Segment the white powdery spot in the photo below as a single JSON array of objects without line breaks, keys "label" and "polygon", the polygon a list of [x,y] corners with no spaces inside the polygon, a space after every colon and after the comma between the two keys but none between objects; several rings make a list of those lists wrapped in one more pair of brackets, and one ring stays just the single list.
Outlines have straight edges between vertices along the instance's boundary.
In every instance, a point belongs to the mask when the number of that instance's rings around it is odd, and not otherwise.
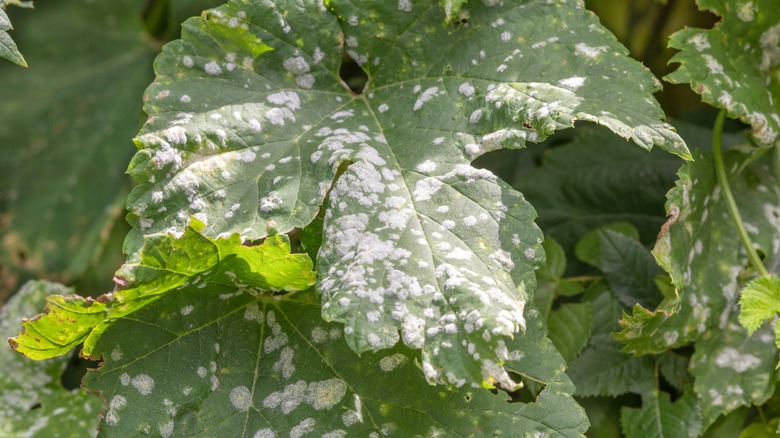
[{"label": "white powdery spot", "polygon": [[482,109],[475,109],[471,114],[469,118],[469,122],[473,124],[475,124],[479,122],[482,116]]},{"label": "white powdery spot", "polygon": [[178,126],[174,126],[163,131],[163,134],[168,142],[176,144],[182,144],[186,143],[187,139],[186,132],[185,128]]},{"label": "white powdery spot", "polygon": [[120,383],[124,386],[126,386],[130,384],[131,378],[129,374],[127,373],[122,373],[124,374],[120,375]]},{"label": "white powdery spot", "polygon": [[456,223],[454,221],[450,220],[444,220],[441,225],[445,228],[447,229],[451,229],[455,227],[456,225]]},{"label": "white powdery spot", "polygon": [[386,112],[389,108],[390,107],[386,104],[382,104],[378,107],[378,111],[381,113],[382,113]]},{"label": "white powdery spot", "polygon": [[427,160],[416,167],[416,171],[423,173],[430,173],[434,171],[437,167],[436,163],[430,160]]},{"label": "white powdery spot", "polygon": [[276,191],[272,191],[265,197],[260,200],[259,206],[260,210],[267,213],[272,211],[278,208],[282,205],[283,201],[280,195]]},{"label": "white powdery spot", "polygon": [[398,9],[399,11],[408,12],[412,11],[412,4],[410,0],[399,0],[398,5]]},{"label": "white powdery spot", "polygon": [[744,3],[739,6],[737,10],[737,15],[742,21],[747,22],[753,21],[755,14],[756,9],[752,1]]},{"label": "white powdery spot", "polygon": [[212,61],[206,64],[205,64],[204,68],[205,72],[211,75],[219,75],[222,73],[222,69],[216,61]]},{"label": "white powdery spot", "polygon": [[439,91],[438,87],[430,87],[424,91],[414,104],[413,109],[415,112],[422,108],[422,106],[433,98]]},{"label": "white powdery spot", "polygon": [[740,373],[747,371],[747,370],[755,368],[761,365],[761,360],[756,356],[749,354],[741,354],[738,350],[728,347],[721,350],[715,361],[716,365],[722,368],[730,368]]},{"label": "white powdery spot", "polygon": [[511,33],[507,31],[505,31],[501,33],[500,37],[503,42],[509,42],[511,38]]},{"label": "white powdery spot", "polygon": [[343,430],[339,429],[337,429],[326,433],[322,435],[322,438],[343,438],[347,437],[347,432]]},{"label": "white powdery spot", "polygon": [[496,251],[488,257],[495,263],[501,267],[508,271],[512,270],[514,267],[514,263],[511,258],[511,255],[507,251],[501,250]]},{"label": "white powdery spot", "polygon": [[264,428],[256,431],[253,437],[254,438],[276,438],[277,436],[275,432],[272,429],[268,428]]},{"label": "white powdery spot", "polygon": [[586,78],[582,77],[571,77],[569,78],[563,79],[559,81],[559,84],[563,86],[572,90],[575,90],[582,86],[585,82]]},{"label": "white powdery spot", "polygon": [[169,420],[168,422],[160,426],[159,426],[158,430],[160,434],[163,438],[168,438],[172,436],[174,431],[174,422],[173,420]]},{"label": "white powdery spot", "polygon": [[313,382],[308,385],[306,397],[306,402],[316,410],[323,410],[332,408],[344,398],[347,388],[345,382],[340,379],[335,378],[317,382]]},{"label": "white powdery spot", "polygon": [[122,359],[123,357],[123,353],[118,345],[115,347],[110,354],[112,360],[114,361],[118,361]]},{"label": "white powdery spot", "polygon": [[126,406],[127,402],[125,397],[121,395],[115,395],[111,400],[109,404],[109,409],[106,414],[105,419],[106,423],[110,426],[115,426],[119,422],[120,418],[118,415],[118,411],[122,410]]},{"label": "white powdery spot", "polygon": [[422,201],[431,199],[434,194],[439,191],[443,184],[439,179],[431,177],[427,177],[417,182],[414,189],[413,196],[415,201]]},{"label": "white powdery spot", "polygon": [[408,360],[406,356],[400,353],[396,353],[396,354],[382,358],[379,363],[381,369],[385,372],[390,372],[401,366]]},{"label": "white powdery spot", "polygon": [[723,74],[724,70],[722,65],[711,55],[706,54],[702,56],[705,60],[707,66],[711,73],[716,74]]},{"label": "white powdery spot", "polygon": [[710,42],[709,44],[707,33],[700,33],[690,37],[686,43],[693,44],[697,51],[701,52],[711,47]]},{"label": "white powdery spot", "polygon": [[607,51],[607,47],[605,46],[592,47],[587,45],[584,43],[578,43],[575,47],[575,53],[579,55],[585,56],[589,58],[596,58],[599,54]]},{"label": "white powdery spot", "polygon": [[180,311],[181,315],[185,315],[184,316],[188,315],[192,312],[193,308],[193,306],[192,305],[188,305],[186,306],[181,308]]},{"label": "white powdery spot", "polygon": [[470,83],[467,82],[463,83],[459,86],[459,93],[467,97],[471,97],[474,95],[475,89]]},{"label": "white powdery spot", "polygon": [[271,103],[284,106],[291,110],[296,110],[300,109],[300,98],[298,94],[294,91],[281,91],[268,95],[266,99]]},{"label": "white powdery spot", "polygon": [[239,386],[232,389],[229,396],[232,405],[237,409],[243,411],[248,411],[252,403],[252,396],[250,390],[245,386]]},{"label": "white powdery spot", "polygon": [[468,260],[472,257],[472,253],[457,246],[444,257],[448,259],[461,260]]},{"label": "white powdery spot", "polygon": [[298,57],[287,58],[283,63],[283,67],[288,71],[296,75],[302,75],[310,71],[310,67],[303,57],[297,56]]},{"label": "white powdery spot", "polygon": [[130,381],[132,385],[140,394],[145,395],[149,395],[153,390],[155,384],[153,378],[145,374],[139,374]]},{"label": "white powdery spot", "polygon": [[258,303],[250,303],[246,308],[244,315],[244,319],[250,321],[254,320],[259,323],[263,323],[265,318],[264,319],[264,314],[260,310]]},{"label": "white powdery spot", "polygon": [[202,367],[198,367],[196,373],[197,371],[198,376],[202,378],[205,378],[207,374],[207,372],[206,368],[201,366]]},{"label": "white powdery spot", "polygon": [[471,227],[472,226],[476,225],[478,221],[474,216],[468,216],[464,218],[463,219],[464,224]]},{"label": "white powdery spot", "polygon": [[290,438],[299,438],[304,435],[314,431],[315,421],[313,418],[307,418],[291,429],[290,434]]},{"label": "white powdery spot", "polygon": [[189,56],[184,56],[182,59],[183,64],[187,67],[190,68],[194,65],[194,63],[193,59]]}]

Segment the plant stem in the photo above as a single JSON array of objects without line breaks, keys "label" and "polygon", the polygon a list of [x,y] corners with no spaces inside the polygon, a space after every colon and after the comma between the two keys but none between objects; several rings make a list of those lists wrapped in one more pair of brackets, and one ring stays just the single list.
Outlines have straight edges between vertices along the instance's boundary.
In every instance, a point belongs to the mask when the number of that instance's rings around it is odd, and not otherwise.
[{"label": "plant stem", "polygon": [[726,173],[722,153],[722,133],[726,115],[725,109],[721,109],[715,123],[713,137],[713,157],[717,179],[723,193],[728,209],[730,215],[737,231],[747,252],[752,264],[762,277],[768,277],[769,274],[760,258],[754,248],[751,240],[748,234],[732,193]]}]

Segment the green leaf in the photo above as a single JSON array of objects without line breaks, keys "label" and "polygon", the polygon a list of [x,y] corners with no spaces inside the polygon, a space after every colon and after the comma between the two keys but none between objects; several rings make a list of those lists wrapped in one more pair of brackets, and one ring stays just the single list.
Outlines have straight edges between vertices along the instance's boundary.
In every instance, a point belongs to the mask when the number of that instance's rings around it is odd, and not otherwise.
[{"label": "green leaf", "polygon": [[7,32],[13,29],[10,20],[5,12],[6,4],[6,0],[0,0],[0,57],[7,59],[14,63],[23,67],[27,67],[27,63],[22,55],[19,51],[15,43]]},{"label": "green leaf", "polygon": [[[602,127],[578,126],[572,142],[546,151],[541,166],[531,171],[522,173],[512,185],[523,193],[539,214],[537,222],[544,231],[559,242],[568,254],[573,251],[576,243],[588,232],[609,223],[629,222],[640,231],[641,242],[653,242],[664,220],[660,216],[668,189],[674,184],[677,170],[682,162],[678,157],[655,150],[648,153],[639,149],[626,147],[625,142]],[[674,122],[682,134],[692,129],[683,123]],[[691,136],[690,144],[696,144],[699,136]]]},{"label": "green leaf", "polygon": [[655,284],[655,276],[661,272],[649,251],[637,241],[638,233],[629,223],[618,223],[597,229],[585,235],[575,249],[578,258],[595,266],[605,273],[611,289],[626,306],[631,306],[637,303],[649,307],[655,305],[661,300],[661,296]]},{"label": "green leaf", "polygon": [[[696,161],[682,166],[676,187],[670,191],[667,206],[669,220],[662,230],[653,253],[661,266],[669,273],[678,293],[663,300],[655,311],[635,306],[632,316],[626,315],[621,322],[623,329],[616,338],[626,344],[625,351],[637,354],[658,353],[694,342],[709,329],[723,326],[735,308],[744,271],[749,265],[740,240],[734,229],[719,189],[710,155],[701,152],[696,155]],[[780,237],[776,223],[780,201],[780,187],[772,172],[770,164],[772,160],[758,153],[746,154],[733,150],[724,155],[727,172],[738,207],[751,237],[760,252],[769,256],[766,262],[769,267],[775,267],[776,243]]]},{"label": "green leaf", "polygon": [[[69,357],[32,362],[23,356],[15,353],[8,347],[0,348],[0,361],[3,371],[0,375],[0,437],[53,436],[78,438],[95,435],[102,403],[99,398],[82,390],[68,391],[61,384],[62,374],[66,367]],[[34,313],[43,306],[45,298],[51,294],[70,294],[71,290],[59,284],[42,281],[32,281],[27,283],[4,305],[0,314],[0,338],[4,339],[19,332],[22,316]]]},{"label": "green leaf", "polygon": [[768,327],[761,328],[754,336],[749,336],[744,328],[737,323],[736,313],[732,315],[725,328],[708,332],[708,336],[695,344],[695,352],[691,359],[690,373],[695,377],[694,386],[705,429],[721,415],[726,414],[741,406],[762,405],[774,394],[777,373],[775,367],[777,360],[777,351],[773,344],[773,335]]},{"label": "green leaf", "polygon": [[658,357],[658,366],[659,370],[668,383],[677,390],[682,392],[685,387],[691,380],[691,378],[688,372],[689,360],[688,358],[670,351],[668,351]]},{"label": "green leaf", "polygon": [[625,436],[629,438],[685,438],[698,437],[702,432],[702,422],[696,410],[695,398],[690,389],[679,399],[672,403],[668,393],[656,390],[642,398],[642,408],[631,408],[625,407],[621,409],[621,422]]},{"label": "green leaf", "polygon": [[311,287],[315,280],[312,262],[306,254],[290,254],[289,242],[282,236],[270,235],[260,246],[244,247],[236,234],[223,239],[212,240],[199,233],[204,225],[193,219],[191,226],[178,238],[169,234],[160,234],[147,237],[138,262],[125,264],[115,275],[121,288],[99,298],[97,302],[74,295],[48,297],[46,313],[24,323],[22,334],[11,340],[12,346],[32,359],[45,359],[63,354],[79,344],[84,343],[83,353],[88,356],[102,333],[118,320],[138,311],[175,289],[193,285],[205,287],[206,282],[234,287],[256,296],[271,291],[299,291]]},{"label": "green leaf", "polygon": [[669,46],[681,50],[670,62],[680,62],[679,68],[665,78],[674,83],[690,83],[692,89],[701,95],[704,101],[716,107],[727,109],[729,117],[738,118],[751,126],[755,140],[764,146],[776,143],[780,127],[780,83],[777,76],[780,71],[780,10],[774,0],[753,0],[748,2],[732,0],[696,0],[700,8],[709,10],[723,18],[712,30],[687,28],[676,33],[670,38]]},{"label": "green leaf", "polygon": [[764,321],[773,319],[780,311],[780,278],[774,275],[767,277],[759,277],[747,284],[741,292],[740,301],[740,310],[739,321],[741,325],[747,329],[749,334],[753,333],[762,325]]},{"label": "green leaf", "polygon": [[[524,147],[582,119],[598,123],[648,149],[655,145],[688,158],[688,150],[670,125],[658,121],[662,115],[651,95],[659,85],[577,1],[470,4],[461,8],[469,21],[448,27],[439,2],[393,2],[346,2],[292,1],[266,2],[258,0],[230,3],[184,24],[181,40],[167,45],[155,63],[157,79],[149,89],[146,110],[152,117],[136,139],[139,149],[128,170],[139,185],[128,198],[129,220],[138,232],[128,240],[126,251],[137,252],[140,234],[182,229],[190,214],[207,224],[205,235],[239,232],[243,239],[261,239],[270,220],[284,233],[311,223],[330,188],[330,205],[324,219],[324,241],[317,263],[325,319],[345,323],[347,343],[359,353],[389,348],[399,342],[423,351],[423,366],[430,381],[454,384],[466,381],[514,388],[514,383],[501,367],[503,343],[524,326],[522,312],[535,285],[533,270],[542,264],[541,233],[533,223],[534,211],[520,195],[489,172],[473,168],[469,163],[489,150]],[[369,75],[366,88],[356,95],[339,78],[343,48]],[[333,185],[342,163],[352,163]]]},{"label": "green leaf", "polygon": [[[570,394],[573,388],[563,372],[565,363],[542,334],[538,318],[530,314],[527,335],[507,344],[511,358],[507,366],[545,384],[535,403],[507,403],[508,397],[500,391],[497,396],[480,389],[443,390],[426,384],[415,358],[417,353],[400,345],[388,351],[355,355],[344,342],[342,325],[322,322],[318,298],[311,292],[304,292],[283,300],[254,296],[226,286],[209,283],[202,290],[192,285],[173,291],[130,317],[115,322],[100,339],[93,352],[105,358],[100,368],[85,377],[85,387],[98,392],[107,400],[100,436],[128,436],[146,432],[166,436],[362,436],[485,436],[501,430],[517,435],[583,436],[588,421]],[[146,336],[130,339],[126,334],[142,331]],[[199,300],[193,304],[192,293],[198,293]]]},{"label": "green leaf", "polygon": [[559,308],[551,312],[547,320],[549,333],[548,336],[565,360],[569,362],[579,354],[586,345],[591,334],[591,307],[590,303],[579,303],[575,304],[564,304]]},{"label": "green leaf", "polygon": [[650,356],[633,357],[620,351],[621,345],[608,335],[594,335],[591,339],[589,344],[576,359],[570,362],[568,374],[576,386],[575,395],[582,397],[603,396],[609,396],[614,397],[631,392],[639,394],[656,384],[653,374],[653,360]]},{"label": "green leaf", "polygon": [[[13,37],[25,47],[25,56],[31,66],[25,70],[3,63],[0,67],[3,84],[0,90],[0,144],[3,149],[0,160],[0,263],[8,269],[7,275],[55,277],[69,283],[85,272],[100,254],[112,225],[121,215],[122,202],[130,187],[130,181],[123,173],[133,149],[130,139],[143,121],[140,102],[144,88],[151,79],[149,65],[155,52],[141,22],[143,3],[135,0],[99,1],[76,0],[61,2],[37,2],[35,12],[14,19],[19,29]],[[14,289],[14,282],[3,281],[1,288]]]}]

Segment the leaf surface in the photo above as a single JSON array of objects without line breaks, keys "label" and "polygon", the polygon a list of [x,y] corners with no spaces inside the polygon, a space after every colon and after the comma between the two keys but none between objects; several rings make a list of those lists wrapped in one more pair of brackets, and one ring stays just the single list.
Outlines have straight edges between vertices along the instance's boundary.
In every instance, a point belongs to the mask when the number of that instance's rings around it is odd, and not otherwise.
[{"label": "leaf surface", "polygon": [[[773,274],[768,277],[760,277],[752,281],[741,291],[739,320],[741,325],[747,329],[749,334],[753,333],[762,325],[765,320],[773,320],[776,315],[780,312],[780,279]],[[780,339],[777,335],[776,338]]]},{"label": "leaf surface", "polygon": [[76,295],[47,297],[46,313],[24,322],[22,334],[9,340],[15,349],[33,359],[45,359],[63,354],[79,344],[84,343],[83,354],[90,355],[95,344],[105,330],[118,320],[131,314],[154,302],[170,291],[192,285],[195,290],[204,288],[207,282],[234,287],[255,295],[276,291],[298,291],[312,287],[315,279],[312,262],[306,254],[291,254],[289,242],[280,235],[269,236],[261,246],[243,247],[237,235],[213,241],[199,233],[204,225],[194,220],[180,238],[167,234],[148,236],[138,262],[125,264],[114,277],[123,288],[100,297],[97,302]]},{"label": "leaf surface", "polygon": [[[687,158],[687,149],[670,125],[660,122],[661,112],[651,96],[658,84],[577,1],[469,4],[460,8],[469,21],[446,26],[442,5],[433,1],[327,2],[270,2],[257,0],[231,3],[185,23],[182,40],[168,45],[156,61],[157,80],[148,90],[149,121],[136,140],[139,150],[128,170],[139,184],[128,198],[129,220],[136,228],[125,249],[136,253],[141,235],[169,229],[181,230],[190,214],[207,224],[206,236],[237,232],[246,240],[263,238],[267,221],[273,221],[281,233],[310,224],[328,192],[331,201],[324,218],[324,242],[317,259],[324,318],[345,323],[347,343],[358,352],[387,349],[399,342],[423,351],[423,367],[429,382],[515,386],[502,367],[504,343],[524,327],[523,309],[535,285],[533,270],[543,262],[540,231],[533,223],[534,211],[521,195],[487,171],[474,169],[469,162],[490,150],[523,147],[527,141],[541,141],[556,130],[572,126],[575,120],[594,121],[646,148],[656,145]],[[349,90],[339,76],[342,49],[368,74],[368,83],[359,95]],[[338,168],[351,163],[334,184]]]},{"label": "leaf surface", "polygon": [[702,422],[696,410],[695,398],[690,390],[672,404],[669,394],[657,390],[642,398],[642,408],[631,408],[625,407],[621,409],[621,422],[626,438],[688,438],[701,436],[702,428]]},{"label": "leaf surface", "polygon": [[[7,437],[46,436],[55,436],[76,438],[95,435],[102,403],[99,398],[82,390],[69,391],[60,383],[69,358],[65,357],[33,362],[5,346],[0,351],[0,361],[3,371],[0,375],[0,435]],[[42,281],[32,281],[27,283],[4,305],[0,314],[0,338],[4,339],[19,332],[21,317],[34,313],[44,305],[45,298],[52,294],[67,295],[73,291],[59,284]]]},{"label": "leaf surface", "polygon": [[129,179],[122,174],[132,154],[132,144],[128,141],[142,123],[140,99],[145,85],[152,79],[148,66],[155,51],[148,43],[141,17],[143,4],[133,0],[100,1],[77,0],[65,2],[39,2],[34,12],[14,19],[18,28],[13,37],[26,47],[25,55],[31,66],[23,70],[6,63],[0,66],[3,84],[0,88],[0,148],[0,252],[0,269],[7,268],[0,289],[15,290],[14,275],[55,277],[63,281],[71,281],[83,273],[99,255],[113,222],[120,216],[122,200],[129,189]]},{"label": "leaf surface", "polygon": [[[588,421],[569,393],[574,389],[563,371],[565,364],[550,342],[543,338],[538,318],[532,316],[527,335],[509,344],[511,359],[506,366],[545,384],[535,403],[507,403],[507,395],[463,388],[451,392],[425,384],[413,351],[399,345],[391,350],[357,356],[344,342],[342,325],[322,322],[319,303],[313,292],[303,292],[285,300],[252,296],[230,287],[211,283],[199,291],[192,285],[173,291],[129,318],[122,318],[107,330],[92,352],[105,358],[101,368],[86,375],[86,388],[101,392],[107,403],[100,436],[132,435],[139,432],[169,436],[238,436],[251,437],[322,436],[432,436],[466,435],[483,436],[501,430],[521,435],[546,434],[569,437],[583,436]],[[125,333],[144,331],[144,338],[128,339]],[[200,299],[193,304],[192,293],[197,293]]]},{"label": "leaf surface", "polygon": [[0,57],[4,58],[20,66],[27,67],[27,63],[22,55],[19,51],[16,44],[8,33],[8,31],[13,29],[10,20],[5,11],[7,5],[5,0],[0,0]]},{"label": "leaf surface", "polygon": [[[625,345],[625,351],[637,354],[657,353],[692,343],[709,329],[726,325],[739,297],[740,282],[745,282],[748,273],[744,272],[749,265],[740,240],[733,226],[717,184],[711,156],[705,153],[697,153],[696,161],[682,166],[676,187],[670,191],[667,206],[669,220],[662,230],[653,253],[660,264],[668,273],[677,289],[677,294],[666,297],[655,311],[636,306],[631,316],[627,315],[621,320],[622,330],[617,337]],[[780,187],[771,170],[771,157],[730,150],[724,157],[725,165],[736,201],[751,238],[759,250],[769,257],[766,262],[770,272],[778,272],[776,250],[780,235],[777,219],[780,213]]]},{"label": "leaf surface", "polygon": [[760,145],[771,145],[775,143],[780,132],[780,82],[777,77],[780,70],[780,10],[774,0],[737,1],[733,0],[696,0],[700,8],[709,10],[723,18],[712,30],[687,28],[676,33],[670,38],[669,46],[681,50],[670,62],[680,62],[679,68],[665,78],[674,83],[690,83],[692,89],[701,95],[703,100],[713,106],[727,109],[729,117],[738,118],[752,127],[753,136]]}]

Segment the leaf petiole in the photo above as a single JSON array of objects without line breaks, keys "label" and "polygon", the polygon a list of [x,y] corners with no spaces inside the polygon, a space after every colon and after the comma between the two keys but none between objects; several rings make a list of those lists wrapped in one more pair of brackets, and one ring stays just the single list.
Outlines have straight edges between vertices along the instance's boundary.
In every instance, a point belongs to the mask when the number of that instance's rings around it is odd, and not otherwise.
[{"label": "leaf petiole", "polygon": [[722,153],[722,133],[726,115],[725,109],[721,109],[715,123],[713,135],[713,157],[718,183],[722,190],[727,206],[730,215],[737,231],[747,252],[752,264],[762,277],[768,277],[769,274],[755,249],[744,224],[732,193],[726,173]]}]

